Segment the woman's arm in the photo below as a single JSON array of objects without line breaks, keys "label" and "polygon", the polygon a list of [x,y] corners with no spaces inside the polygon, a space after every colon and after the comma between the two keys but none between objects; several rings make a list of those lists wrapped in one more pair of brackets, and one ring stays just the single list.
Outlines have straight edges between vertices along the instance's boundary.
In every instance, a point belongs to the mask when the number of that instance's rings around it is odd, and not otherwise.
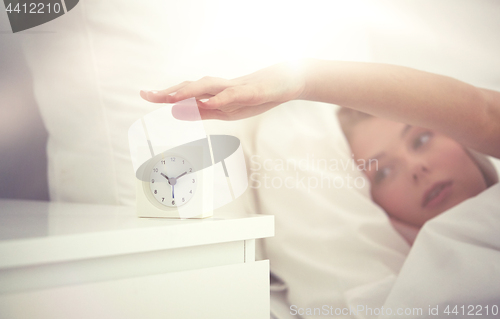
[{"label": "woman's arm", "polygon": [[304,65],[305,88],[300,98],[331,103],[355,109],[372,115],[439,131],[449,136],[465,146],[495,157],[500,157],[500,92],[478,88],[455,79],[404,67],[381,64],[308,60]]},{"label": "woman's arm", "polygon": [[141,92],[142,97],[152,102],[161,103],[173,103],[188,98],[195,97],[204,101],[199,103],[200,113],[203,119],[215,119],[234,120],[256,115],[284,102],[295,99],[311,100],[335,104],[365,112],[377,116],[439,131],[453,138],[465,146],[486,154],[500,158],[500,93],[491,90],[481,89],[451,78],[403,67],[383,64],[329,61],[308,59],[299,64],[281,63],[242,77],[230,80],[207,77],[195,82],[185,82],[162,91]]}]

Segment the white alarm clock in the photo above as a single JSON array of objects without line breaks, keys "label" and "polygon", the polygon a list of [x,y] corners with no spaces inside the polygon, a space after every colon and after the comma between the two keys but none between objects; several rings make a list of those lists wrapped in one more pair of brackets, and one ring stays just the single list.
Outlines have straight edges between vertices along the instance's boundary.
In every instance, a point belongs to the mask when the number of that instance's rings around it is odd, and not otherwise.
[{"label": "white alarm clock", "polygon": [[164,154],[162,158],[154,164],[150,171],[149,182],[149,192],[158,203],[170,207],[177,207],[187,204],[194,195],[196,191],[196,186],[197,178],[192,166],[189,161],[179,156]]},{"label": "white alarm clock", "polygon": [[[154,111],[135,121],[129,129],[129,141],[132,163],[136,174],[137,213],[139,217],[188,218],[205,218],[213,215],[213,210],[230,202],[241,195],[247,188],[248,182],[243,152],[239,138],[227,135],[206,135],[201,121],[181,121],[173,118],[171,107],[167,106]],[[198,110],[195,99],[180,101],[177,105],[196,114]]]},{"label": "white alarm clock", "polygon": [[138,170],[137,183],[137,200],[138,216],[143,217],[190,218],[203,218],[212,216],[213,206],[213,168],[209,165],[200,165],[200,161],[203,157],[200,150],[194,151],[188,147],[188,153],[185,146],[184,152],[179,152],[179,148],[173,151],[167,151],[159,154],[150,159]]}]

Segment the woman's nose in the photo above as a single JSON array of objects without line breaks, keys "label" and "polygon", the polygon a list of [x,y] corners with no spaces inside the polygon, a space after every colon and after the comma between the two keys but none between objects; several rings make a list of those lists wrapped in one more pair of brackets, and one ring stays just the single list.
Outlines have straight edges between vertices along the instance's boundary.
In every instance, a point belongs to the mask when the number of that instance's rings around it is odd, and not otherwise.
[{"label": "woman's nose", "polygon": [[414,167],[412,173],[413,180],[416,182],[421,179],[426,175],[429,173],[429,168],[428,170],[427,165],[420,163],[418,163],[414,165]]}]

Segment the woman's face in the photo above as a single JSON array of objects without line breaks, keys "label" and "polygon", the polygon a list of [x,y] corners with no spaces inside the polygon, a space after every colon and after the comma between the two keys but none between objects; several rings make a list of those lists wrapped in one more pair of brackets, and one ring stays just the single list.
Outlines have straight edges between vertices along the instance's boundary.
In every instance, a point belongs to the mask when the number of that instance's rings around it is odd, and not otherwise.
[{"label": "woman's face", "polygon": [[370,169],[365,172],[371,183],[371,192],[373,200],[378,204],[392,217],[416,226],[421,226],[428,220],[450,208],[486,189],[486,184],[480,170],[468,155],[460,144],[438,132],[378,118],[373,118],[361,122],[354,127],[350,140],[351,148],[356,159],[364,159],[367,165],[372,158]]}]

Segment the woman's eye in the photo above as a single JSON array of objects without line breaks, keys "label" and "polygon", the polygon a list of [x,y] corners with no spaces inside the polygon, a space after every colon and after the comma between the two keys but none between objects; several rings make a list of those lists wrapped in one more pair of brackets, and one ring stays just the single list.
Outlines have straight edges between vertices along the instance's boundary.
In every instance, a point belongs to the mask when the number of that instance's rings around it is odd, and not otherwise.
[{"label": "woman's eye", "polygon": [[428,143],[432,136],[432,133],[430,132],[426,132],[421,134],[414,140],[413,144],[413,148],[416,149],[427,143]]},{"label": "woman's eye", "polygon": [[384,167],[377,171],[374,177],[374,181],[375,183],[379,183],[385,179],[391,172],[392,169],[388,167]]}]

